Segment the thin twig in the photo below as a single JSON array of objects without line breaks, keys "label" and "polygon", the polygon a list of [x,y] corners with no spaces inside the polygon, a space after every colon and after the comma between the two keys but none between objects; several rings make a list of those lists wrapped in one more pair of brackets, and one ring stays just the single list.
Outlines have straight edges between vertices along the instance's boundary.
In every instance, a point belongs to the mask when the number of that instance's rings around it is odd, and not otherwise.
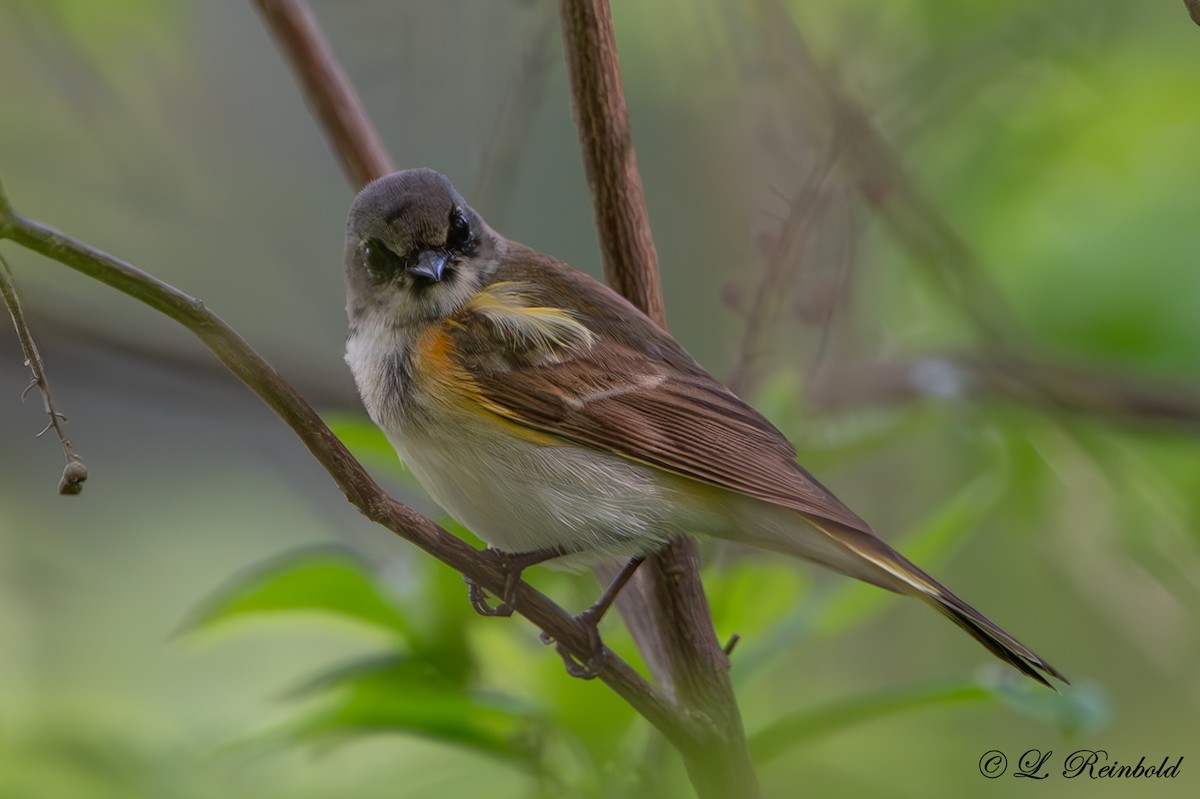
[{"label": "thin twig", "polygon": [[303,0],[254,0],[280,46],[285,52],[304,89],[305,96],[336,152],[350,182],[356,190],[372,180],[395,171],[391,159],[370,122],[358,97],[332,53],[311,12]]},{"label": "thin twig", "polygon": [[[12,211],[5,198],[0,195],[0,236],[93,278],[145,304],[183,325],[201,340],[227,368],[271,407],[293,430],[349,500],[363,514],[496,594],[505,590],[505,574],[494,562],[417,512],[390,497],[375,482],[305,400],[245,340],[200,301],[125,262]],[[694,750],[702,732],[620,657],[605,649],[600,678],[681,750]],[[592,642],[583,626],[541,593],[520,582],[516,595],[516,610],[582,660],[590,655]]]},{"label": "thin twig", "polygon": [[[91,363],[107,357],[120,356],[145,365],[155,374],[172,374],[194,386],[198,384],[239,390],[229,379],[228,370],[201,350],[154,337],[134,336],[92,319],[50,308],[29,309],[30,324],[39,330],[39,338],[45,347],[52,349],[56,343],[71,346],[70,351],[58,357],[60,363],[64,358]],[[296,350],[275,356],[278,369],[288,377],[299,392],[324,413],[362,413],[361,400],[343,364],[315,362],[310,353]]]},{"label": "thin twig", "polygon": [[727,385],[737,393],[743,394],[749,390],[757,359],[777,320],[779,307],[787,293],[789,281],[796,273],[788,267],[799,262],[801,249],[813,233],[823,205],[833,188],[837,155],[835,151],[818,162],[797,197],[789,201],[788,215],[767,256],[752,299],[742,314],[746,325],[734,363],[734,370]]},{"label": "thin twig", "polygon": [[[1070,362],[1010,353],[1003,356],[1007,380],[975,378],[972,374],[998,368],[1000,354],[964,351],[919,353],[866,365],[830,366],[828,374],[805,383],[810,403],[826,411],[848,410],[861,405],[896,405],[914,402],[969,400],[1017,403],[1035,409],[1094,416],[1120,425],[1177,425],[1187,429],[1200,427],[1200,386],[1178,385],[1146,376],[1093,367],[1081,367]],[[226,369],[203,353],[186,351],[162,342],[141,338],[133,340],[86,320],[29,308],[26,319],[39,331],[39,340],[51,350],[58,341],[73,348],[58,358],[93,360],[90,354],[119,354],[206,384],[229,386]],[[297,357],[280,363],[280,371],[293,377],[293,385],[323,412],[361,412],[361,403],[351,383],[341,370]],[[965,381],[962,392],[938,393],[938,383],[926,380],[941,364]],[[1057,386],[1035,390],[1032,384],[1045,376],[1053,377]],[[1028,388],[1014,391],[1017,380]]]},{"label": "thin twig", "polygon": [[[792,96],[798,92],[818,105],[828,118],[819,120],[828,128],[823,133],[839,142],[844,152],[843,162],[850,172],[855,189],[903,246],[916,256],[917,263],[928,268],[945,292],[957,301],[989,345],[1011,346],[1020,339],[1020,329],[1004,298],[973,250],[922,194],[904,169],[903,162],[863,109],[835,88],[814,60],[797,26],[780,0],[753,0],[762,55],[773,70],[787,78],[793,89],[778,99],[790,108],[796,107]],[[802,103],[798,112],[809,115],[807,122],[810,128],[815,124],[813,109]]]},{"label": "thin twig", "polygon": [[494,126],[487,140],[480,167],[471,196],[473,205],[498,229],[502,226],[516,180],[517,170],[530,135],[536,113],[544,97],[550,67],[553,62],[551,45],[556,27],[555,9],[549,0],[542,0],[542,5],[538,10],[539,17],[523,49],[518,66],[504,94]]},{"label": "thin twig", "polygon": [[0,254],[0,292],[17,333],[26,363],[32,374],[32,380],[22,392],[20,399],[24,399],[35,386],[41,394],[44,409],[49,418],[47,425],[37,436],[54,429],[62,446],[66,460],[66,464],[57,488],[59,495],[79,495],[87,478],[87,469],[67,438],[64,426],[68,418],[58,411],[55,405],[43,362],[25,318],[7,261]]}]

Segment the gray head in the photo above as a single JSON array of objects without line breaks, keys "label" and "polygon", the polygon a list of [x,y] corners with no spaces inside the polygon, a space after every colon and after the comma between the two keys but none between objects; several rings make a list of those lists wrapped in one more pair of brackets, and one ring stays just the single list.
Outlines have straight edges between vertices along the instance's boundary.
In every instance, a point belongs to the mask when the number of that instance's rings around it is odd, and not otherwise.
[{"label": "gray head", "polygon": [[438,319],[456,311],[485,283],[496,267],[496,250],[500,239],[473,210],[444,176],[430,169],[414,169],[393,173],[373,181],[358,194],[351,206],[348,217],[344,259],[348,295],[347,310],[352,326],[367,314],[382,313],[389,324],[396,325]]}]

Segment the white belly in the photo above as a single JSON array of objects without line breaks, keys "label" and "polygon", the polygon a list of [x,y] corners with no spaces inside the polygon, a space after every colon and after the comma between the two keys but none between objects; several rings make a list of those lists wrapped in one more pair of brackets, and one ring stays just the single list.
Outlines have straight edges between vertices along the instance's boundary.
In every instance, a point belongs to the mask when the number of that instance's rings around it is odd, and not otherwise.
[{"label": "white belly", "polygon": [[454,518],[492,546],[510,552],[524,552],[560,546],[579,551],[595,551],[609,555],[629,555],[652,550],[674,536],[690,532],[706,532],[719,523],[711,509],[697,507],[678,492],[679,479],[616,456],[572,446],[546,446],[520,439],[479,419],[469,419],[436,436],[423,432],[389,436],[398,453],[431,496]]}]

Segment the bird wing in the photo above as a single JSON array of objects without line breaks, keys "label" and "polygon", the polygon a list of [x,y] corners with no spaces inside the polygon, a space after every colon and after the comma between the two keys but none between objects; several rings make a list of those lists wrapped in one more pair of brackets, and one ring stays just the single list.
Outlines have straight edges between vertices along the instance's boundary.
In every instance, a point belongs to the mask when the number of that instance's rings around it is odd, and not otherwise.
[{"label": "bird wing", "polygon": [[[511,421],[570,441],[864,531],[870,527],[797,463],[795,449],[772,424],[692,362],[684,372],[665,360],[594,332],[570,312],[551,307],[531,306],[520,284],[504,283],[495,286],[452,321],[449,329],[466,374],[470,375],[480,402],[491,411]],[[507,358],[496,358],[497,351],[507,352]]]}]

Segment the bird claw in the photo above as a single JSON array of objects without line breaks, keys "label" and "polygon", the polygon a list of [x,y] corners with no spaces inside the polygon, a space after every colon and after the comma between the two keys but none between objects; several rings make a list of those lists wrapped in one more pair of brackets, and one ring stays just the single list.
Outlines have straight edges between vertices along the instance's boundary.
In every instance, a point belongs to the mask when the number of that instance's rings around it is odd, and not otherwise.
[{"label": "bird claw", "polygon": [[[544,631],[540,640],[547,645],[553,643],[570,676],[587,680],[598,678],[604,666],[605,650],[597,627],[615,598],[642,561],[642,557],[635,557],[627,563],[595,604],[573,618],[587,637],[586,657],[581,659]],[[462,577],[469,588],[469,598],[472,608],[479,614],[486,617],[509,617],[515,610],[517,590],[524,568],[567,554],[563,549],[553,549],[513,554],[489,547],[484,552],[504,574],[504,581],[499,603],[493,606],[484,588],[468,576]]]},{"label": "bird claw", "polygon": [[510,589],[508,577],[506,577],[505,591],[500,603],[494,606],[489,603],[487,592],[477,583],[468,577],[463,577],[468,586],[468,595],[472,608],[480,615],[486,617],[509,617],[514,613],[515,597],[515,584],[520,575],[518,571]]},{"label": "bird claw", "polygon": [[499,604],[493,606],[489,603],[485,589],[465,574],[463,578],[469,587],[469,599],[474,610],[479,614],[486,617],[510,617],[515,610],[517,587],[525,568],[561,554],[555,551],[541,551],[530,553],[513,554],[489,547],[482,552],[486,557],[490,557],[496,565],[504,574],[504,582]]},{"label": "bird claw", "polygon": [[581,660],[568,650],[568,648],[544,631],[540,635],[541,643],[548,645],[553,643],[558,654],[563,661],[566,672],[571,676],[579,679],[590,680],[599,676],[604,667],[605,650],[597,628],[590,614],[586,611],[574,617],[577,623],[581,624],[588,637],[588,654],[585,660]]}]

